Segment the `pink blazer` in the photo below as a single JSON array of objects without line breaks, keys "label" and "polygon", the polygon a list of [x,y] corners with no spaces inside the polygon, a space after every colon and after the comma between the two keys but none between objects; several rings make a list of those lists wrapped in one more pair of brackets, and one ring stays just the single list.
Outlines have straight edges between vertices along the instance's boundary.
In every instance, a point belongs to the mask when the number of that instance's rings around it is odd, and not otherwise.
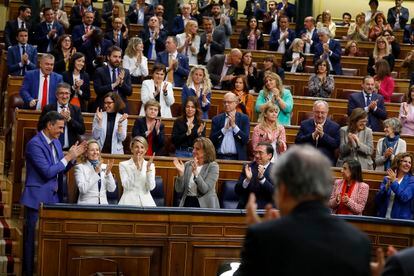
[{"label": "pink blazer", "polygon": [[[369,192],[369,185],[363,182],[357,182],[348,201],[347,206],[354,215],[362,215],[362,213],[366,204]],[[329,202],[329,206],[335,214],[337,208],[338,208],[339,204],[337,204],[336,199],[337,195],[341,193],[344,181],[343,179],[336,179],[334,184]]]},{"label": "pink blazer", "polygon": [[253,132],[252,143],[253,149],[255,149],[258,143],[261,142],[265,142],[272,143],[276,140],[278,139],[281,144],[280,149],[283,149],[279,153],[279,154],[287,150],[286,142],[286,138],[285,129],[283,125],[279,124],[277,125],[277,129],[273,131],[270,136],[264,129],[263,130],[260,124],[259,124],[257,125],[256,125]]}]

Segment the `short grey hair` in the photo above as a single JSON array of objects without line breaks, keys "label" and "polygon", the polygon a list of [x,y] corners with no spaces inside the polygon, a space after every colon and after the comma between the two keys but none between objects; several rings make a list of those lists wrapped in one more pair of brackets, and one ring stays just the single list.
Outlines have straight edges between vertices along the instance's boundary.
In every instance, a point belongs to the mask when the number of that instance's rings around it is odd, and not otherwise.
[{"label": "short grey hair", "polygon": [[287,152],[280,156],[272,171],[272,176],[276,187],[282,183],[285,187],[290,196],[299,201],[306,200],[310,198],[323,201],[328,200],[331,194],[333,181],[331,169],[331,162],[323,154],[313,147],[308,145],[293,145]]},{"label": "short grey hair", "polygon": [[58,84],[56,88],[56,94],[58,94],[58,91],[63,88],[64,89],[70,90],[68,91],[71,92],[71,87],[68,83],[64,82],[62,82]]},{"label": "short grey hair", "polygon": [[313,105],[313,110],[314,110],[316,106],[321,105],[323,104],[327,109],[329,112],[329,104],[324,100],[316,100]]},{"label": "short grey hair", "polygon": [[52,54],[48,53],[43,53],[41,56],[41,60],[45,59],[49,59],[55,61],[55,58]]},{"label": "short grey hair", "polygon": [[330,32],[328,28],[324,27],[321,28],[320,27],[317,31],[318,36],[319,34],[328,35],[329,37],[330,33]]},{"label": "short grey hair", "polygon": [[386,126],[393,128],[394,133],[399,134],[401,131],[402,126],[400,120],[394,117],[386,119],[383,123],[385,127]]}]

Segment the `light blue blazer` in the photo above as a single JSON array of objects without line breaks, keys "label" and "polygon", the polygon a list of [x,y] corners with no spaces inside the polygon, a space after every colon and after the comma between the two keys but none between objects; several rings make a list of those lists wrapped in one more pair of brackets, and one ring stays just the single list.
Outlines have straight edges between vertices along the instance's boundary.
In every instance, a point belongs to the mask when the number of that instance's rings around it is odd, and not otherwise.
[{"label": "light blue blazer", "polygon": [[[122,142],[126,139],[127,131],[127,119],[122,122],[122,131],[118,133],[118,127],[119,121],[122,115],[119,113],[116,115],[114,128],[112,136],[111,150],[111,154],[124,154],[123,146]],[[107,112],[102,112],[102,127],[99,126],[98,121],[96,113],[93,122],[92,135],[94,139],[98,141],[98,143],[101,150],[103,146],[105,141],[106,136],[107,124]]]}]

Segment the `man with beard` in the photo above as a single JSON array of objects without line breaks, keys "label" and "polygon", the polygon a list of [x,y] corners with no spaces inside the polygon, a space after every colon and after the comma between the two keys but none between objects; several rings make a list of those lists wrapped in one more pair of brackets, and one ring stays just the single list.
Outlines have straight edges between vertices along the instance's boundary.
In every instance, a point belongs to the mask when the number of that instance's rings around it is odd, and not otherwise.
[{"label": "man with beard", "polygon": [[29,31],[29,38],[30,36],[30,30],[32,25],[31,25],[30,21],[31,13],[31,9],[29,6],[23,5],[21,6],[20,6],[18,10],[18,14],[19,14],[16,20],[12,20],[7,22],[4,30],[4,37],[6,49],[11,46],[15,45],[18,43],[16,38],[17,36],[17,30],[20,29],[25,29]]},{"label": "man with beard", "polygon": [[229,17],[222,13],[220,4],[216,3],[211,5],[211,16],[212,16],[214,20],[215,28],[218,29],[222,30],[225,34],[226,38],[225,47],[227,48],[231,48],[230,41],[230,37],[232,33],[232,28],[231,21]]}]

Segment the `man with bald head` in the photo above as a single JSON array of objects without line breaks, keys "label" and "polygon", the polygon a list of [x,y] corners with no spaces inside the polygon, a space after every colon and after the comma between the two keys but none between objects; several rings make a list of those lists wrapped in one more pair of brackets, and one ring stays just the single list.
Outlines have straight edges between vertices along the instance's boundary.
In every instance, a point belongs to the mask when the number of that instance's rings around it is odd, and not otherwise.
[{"label": "man with bald head", "polygon": [[301,122],[299,131],[296,137],[295,142],[297,144],[310,144],[316,148],[327,157],[332,161],[332,165],[336,164],[335,150],[339,147],[340,142],[340,138],[339,131],[340,127],[337,123],[333,121],[328,118],[329,107],[327,102],[322,100],[318,100],[314,102],[313,109],[313,118],[308,119]]},{"label": "man with bald head", "polygon": [[210,76],[213,85],[215,89],[231,90],[231,83],[232,79],[236,76],[235,71],[236,67],[241,61],[242,53],[239,49],[235,48],[230,51],[230,54],[222,55],[216,55],[211,58],[208,62],[206,66]]},{"label": "man with bald head", "polygon": [[223,97],[224,112],[212,118],[212,126],[210,139],[216,147],[217,157],[218,159],[233,160],[247,160],[247,144],[249,140],[250,126],[249,119],[247,115],[237,112],[236,108],[239,102],[238,97],[233,93],[230,92],[225,94],[224,99]]},{"label": "man with bald head", "polygon": [[300,38],[304,41],[305,45],[304,49],[304,53],[312,53],[312,55],[315,51],[315,45],[319,43],[319,39],[315,25],[316,25],[316,21],[315,20],[312,16],[309,16],[304,19],[304,29],[301,30],[300,34]]}]

